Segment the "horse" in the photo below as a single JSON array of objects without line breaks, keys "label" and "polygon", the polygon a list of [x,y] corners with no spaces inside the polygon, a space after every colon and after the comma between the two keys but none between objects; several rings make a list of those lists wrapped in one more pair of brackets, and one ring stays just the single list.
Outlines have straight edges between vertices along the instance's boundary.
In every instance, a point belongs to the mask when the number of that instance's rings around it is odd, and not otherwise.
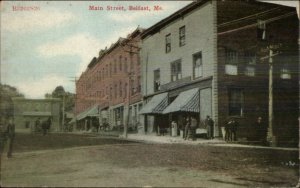
[{"label": "horse", "polygon": [[42,126],[43,134],[44,135],[48,134],[46,133],[49,132],[51,125],[52,122],[50,116],[47,120],[42,122]]}]

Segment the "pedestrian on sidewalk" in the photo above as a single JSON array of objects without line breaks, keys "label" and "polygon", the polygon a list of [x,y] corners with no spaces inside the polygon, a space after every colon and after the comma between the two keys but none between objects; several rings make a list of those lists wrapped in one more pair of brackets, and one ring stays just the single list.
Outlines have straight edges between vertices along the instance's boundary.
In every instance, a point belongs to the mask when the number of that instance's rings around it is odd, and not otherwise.
[{"label": "pedestrian on sidewalk", "polygon": [[232,121],[231,119],[230,124],[229,129],[230,127],[231,136],[230,140],[233,141],[237,141],[237,129],[239,125],[239,124],[236,120],[232,118]]},{"label": "pedestrian on sidewalk", "polygon": [[184,134],[184,138],[186,141],[189,137],[190,127],[191,129],[190,119],[188,116],[186,119],[185,130]]},{"label": "pedestrian on sidewalk", "polygon": [[256,137],[259,142],[261,142],[262,145],[266,145],[267,143],[267,127],[265,123],[263,122],[262,117],[259,116],[256,121],[255,123],[255,127]]},{"label": "pedestrian on sidewalk", "polygon": [[15,135],[15,126],[13,122],[13,118],[11,117],[9,117],[8,122],[7,131],[7,135],[8,149],[7,156],[8,158],[12,157],[12,152],[13,146]]},{"label": "pedestrian on sidewalk", "polygon": [[207,139],[213,139],[214,137],[214,121],[210,118],[211,117],[207,115],[207,117],[205,121],[205,123],[207,130]]},{"label": "pedestrian on sidewalk", "polygon": [[196,130],[198,126],[198,124],[197,120],[193,115],[191,118],[191,132],[192,140],[195,140],[196,138]]}]

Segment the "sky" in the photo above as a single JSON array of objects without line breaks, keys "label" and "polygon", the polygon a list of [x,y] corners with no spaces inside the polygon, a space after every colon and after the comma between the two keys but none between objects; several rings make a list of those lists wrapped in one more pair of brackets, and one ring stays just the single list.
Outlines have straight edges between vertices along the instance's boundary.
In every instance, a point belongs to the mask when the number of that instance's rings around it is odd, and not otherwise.
[{"label": "sky", "polygon": [[[45,93],[50,93],[54,90],[56,86],[62,85],[66,91],[75,93],[75,77],[79,77],[86,68],[93,57],[98,56],[99,51],[117,41],[119,37],[125,37],[139,26],[143,28],[147,28],[183,7],[192,1],[151,1],[146,1],[1,1],[1,83],[10,85],[15,87],[28,98],[44,98]],[[123,6],[126,8],[129,6],[149,6],[152,11],[121,11],[117,10],[113,11],[106,10],[106,6]],[[291,6],[297,6],[297,1],[277,1],[274,3],[282,3]],[[30,7],[32,10],[20,11],[14,11],[12,7],[21,7]],[[101,6],[105,10],[89,10],[89,6]],[[156,5],[162,6],[162,10],[154,11],[152,7]]]}]

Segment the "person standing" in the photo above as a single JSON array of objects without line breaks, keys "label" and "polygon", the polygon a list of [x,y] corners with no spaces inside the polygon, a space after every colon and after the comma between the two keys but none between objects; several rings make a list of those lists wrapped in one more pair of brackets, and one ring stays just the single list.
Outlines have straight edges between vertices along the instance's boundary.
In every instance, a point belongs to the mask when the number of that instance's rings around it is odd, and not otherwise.
[{"label": "person standing", "polygon": [[207,116],[206,121],[205,119],[205,123],[207,130],[207,138],[209,139],[213,139],[214,137],[214,121],[209,117],[211,116]]},{"label": "person standing", "polygon": [[198,123],[196,118],[194,117],[192,117],[191,120],[191,132],[192,140],[195,140],[196,138],[196,130],[198,126]]},{"label": "person standing", "polygon": [[234,119],[232,119],[230,124],[231,132],[231,141],[234,140],[232,141],[237,141],[237,129],[239,125],[237,121]]},{"label": "person standing", "polygon": [[185,140],[189,138],[189,136],[190,126],[191,126],[189,117],[187,117],[186,120],[186,122],[184,134],[184,138]]},{"label": "person standing", "polygon": [[15,133],[15,126],[13,122],[13,118],[11,117],[9,117],[7,129],[7,135],[8,149],[7,156],[8,158],[12,157],[13,141],[14,143]]},{"label": "person standing", "polygon": [[261,142],[261,144],[266,145],[267,141],[267,126],[263,123],[262,118],[263,117],[258,117],[255,123],[255,127],[256,131],[257,140]]},{"label": "person standing", "polygon": [[35,128],[34,132],[39,132],[41,128],[40,125],[40,118],[38,118],[35,123]]}]

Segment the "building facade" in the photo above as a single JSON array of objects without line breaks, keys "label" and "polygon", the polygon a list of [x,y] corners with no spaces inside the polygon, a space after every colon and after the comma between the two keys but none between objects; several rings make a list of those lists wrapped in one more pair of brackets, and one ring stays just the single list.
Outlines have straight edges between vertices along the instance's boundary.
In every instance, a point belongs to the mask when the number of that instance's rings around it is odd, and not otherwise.
[{"label": "building facade", "polygon": [[14,119],[15,127],[16,131],[27,132],[34,132],[39,131],[40,127],[36,127],[36,123],[38,119],[40,123],[40,126],[43,121],[45,121],[49,118],[51,118],[52,122],[50,129],[50,131],[52,131],[56,132],[61,131],[61,123],[60,121],[61,117],[60,111],[61,113],[61,100],[56,98],[42,99],[28,99],[20,97],[16,98],[13,98],[14,110]]},{"label": "building facade", "polygon": [[138,28],[125,38],[119,38],[119,40],[108,48],[100,51],[99,56],[92,59],[85,72],[80,77],[76,84],[76,110],[77,120],[85,129],[89,129],[92,124],[97,124],[109,123],[110,127],[122,128],[125,124],[129,124],[129,127],[136,128],[137,122],[139,122],[138,112],[142,104],[141,89],[140,58],[139,54],[140,46],[140,36],[142,29]]},{"label": "building facade", "polygon": [[298,127],[297,121],[299,112],[298,60],[299,56],[297,41],[299,29],[297,14],[295,9],[278,5],[253,1],[214,1],[205,0],[192,3],[183,8],[144,31],[142,35],[142,48],[141,52],[142,66],[142,92],[144,97],[145,105],[141,112],[146,117],[144,123],[144,132],[157,132],[157,127],[170,128],[172,119],[178,122],[179,127],[183,128],[186,117],[195,117],[198,122],[198,127],[203,128],[206,116],[211,116],[215,122],[214,136],[220,136],[222,130],[229,118],[234,118],[239,122],[238,137],[250,140],[255,136],[253,125],[257,117],[262,117],[265,123],[271,127],[269,136],[274,142],[283,143],[297,143],[298,139],[297,133]]}]

